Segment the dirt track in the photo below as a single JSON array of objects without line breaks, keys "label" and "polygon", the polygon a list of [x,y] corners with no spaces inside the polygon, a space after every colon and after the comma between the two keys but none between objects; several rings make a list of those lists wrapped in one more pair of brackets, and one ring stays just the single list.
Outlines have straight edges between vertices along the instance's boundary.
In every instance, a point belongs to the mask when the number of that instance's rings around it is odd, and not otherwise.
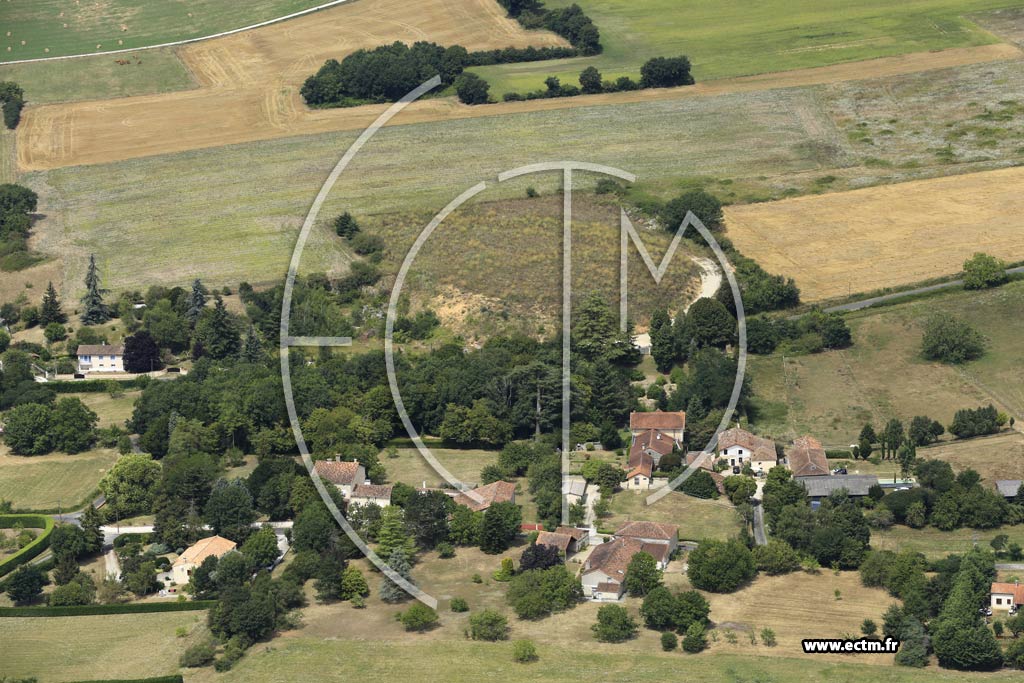
[{"label": "dirt track", "polygon": [[1024,251],[1024,235],[1020,228],[1020,216],[1024,214],[1024,168],[1012,168],[764,203],[725,208],[728,236],[742,253],[757,260],[767,271],[794,276],[804,301],[816,301],[864,291],[909,284],[961,271],[964,260],[979,251],[1017,262]]},{"label": "dirt track", "polygon": [[[560,38],[544,32],[526,32],[500,12],[497,4],[489,0],[422,0],[416,6],[416,26],[392,18],[407,17],[412,10],[403,0],[378,0],[347,5],[285,23],[181,48],[179,53],[201,86],[195,90],[151,96],[29,107],[18,130],[18,164],[21,170],[37,170],[97,163],[295,135],[364,128],[385,109],[386,105],[324,110],[307,110],[298,91],[302,81],[328,57],[338,57],[354,50],[396,40],[433,40],[446,45],[456,41],[472,50],[492,47],[560,44]],[[397,123],[401,124],[584,106],[660,100],[847,81],[1021,57],[1023,52],[1011,45],[999,44],[892,57],[832,66],[714,81],[680,89],[642,91],[468,107],[451,98],[419,101],[408,108]]]}]

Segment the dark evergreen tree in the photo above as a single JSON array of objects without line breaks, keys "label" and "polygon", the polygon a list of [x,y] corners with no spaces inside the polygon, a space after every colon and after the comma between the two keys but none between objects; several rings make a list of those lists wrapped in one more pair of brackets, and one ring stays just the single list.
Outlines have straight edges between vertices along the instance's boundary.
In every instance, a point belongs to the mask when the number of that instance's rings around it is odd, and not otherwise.
[{"label": "dark evergreen tree", "polygon": [[66,320],[66,316],[63,311],[61,303],[52,282],[50,282],[44,295],[40,311],[40,325],[44,327],[51,323],[64,323]]},{"label": "dark evergreen tree", "polygon": [[193,281],[191,290],[186,300],[186,317],[192,326],[195,326],[206,305],[206,289],[198,278]]},{"label": "dark evergreen tree", "polygon": [[238,331],[220,296],[216,294],[214,309],[203,312],[196,325],[197,344],[201,343],[206,355],[216,359],[223,359],[237,355],[240,349],[241,343]]},{"label": "dark evergreen tree", "polygon": [[248,363],[259,363],[263,361],[264,357],[264,353],[258,332],[254,326],[250,324],[249,328],[246,335],[242,352],[242,356]]},{"label": "dark evergreen tree", "polygon": [[81,301],[83,308],[80,318],[82,323],[89,325],[101,324],[108,321],[111,316],[109,308],[103,301],[103,295],[108,291],[101,288],[99,275],[95,260],[95,255],[91,253],[85,281],[86,292]]},{"label": "dark evergreen tree", "polygon": [[125,371],[131,373],[141,373],[150,372],[161,368],[160,351],[155,341],[148,331],[141,330],[125,338],[123,357]]}]

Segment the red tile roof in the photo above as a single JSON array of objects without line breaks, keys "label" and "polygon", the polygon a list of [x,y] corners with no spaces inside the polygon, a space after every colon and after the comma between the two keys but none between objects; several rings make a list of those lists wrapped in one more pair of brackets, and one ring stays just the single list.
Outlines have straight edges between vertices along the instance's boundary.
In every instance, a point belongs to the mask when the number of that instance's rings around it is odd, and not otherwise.
[{"label": "red tile roof", "polygon": [[829,467],[823,446],[818,440],[810,436],[803,436],[794,440],[793,446],[787,454],[789,465],[794,477],[801,476],[826,476],[830,474]]},{"label": "red tile roof", "polygon": [[618,538],[595,547],[585,562],[584,573],[599,570],[612,579],[621,582],[624,578],[627,567],[634,556],[640,552],[646,552],[660,562],[664,561],[668,555],[669,549],[667,544],[655,543],[647,543],[631,538]]},{"label": "red tile roof", "polygon": [[571,537],[574,540],[578,541],[589,535],[589,531],[574,527],[560,526],[556,528],[555,533],[567,535]]},{"label": "red tile roof", "polygon": [[536,541],[537,545],[544,545],[553,546],[559,549],[563,553],[567,552],[573,540],[570,536],[563,534],[552,532],[543,531],[538,534]]},{"label": "red tile roof", "polygon": [[647,521],[630,521],[623,523],[615,533],[616,537],[657,539],[669,541],[678,538],[678,526],[670,524]]},{"label": "red tile roof", "polygon": [[323,460],[315,462],[314,467],[317,474],[323,479],[335,484],[345,485],[352,484],[361,465],[357,462],[343,462]]},{"label": "red tile roof", "polygon": [[662,429],[669,430],[685,429],[685,411],[674,412],[656,411],[654,412],[631,412],[630,417],[630,430]]},{"label": "red tile roof", "polygon": [[1024,585],[1017,583],[1001,583],[997,582],[991,584],[991,588],[990,592],[993,594],[1009,594],[1013,596],[1013,603],[1016,605],[1024,604]]},{"label": "red tile roof", "polygon": [[185,550],[174,562],[175,566],[188,565],[200,565],[206,558],[211,556],[220,557],[236,548],[236,543],[217,534],[200,540]]},{"label": "red tile roof", "polygon": [[353,498],[385,498],[390,500],[392,493],[393,485],[389,484],[385,485],[376,484],[359,484],[354,487],[352,495]]},{"label": "red tile roof", "polygon": [[472,490],[480,498],[479,502],[467,493],[459,493],[454,499],[457,504],[463,505],[475,511],[485,510],[495,503],[514,501],[516,484],[500,480]]},{"label": "red tile roof", "polygon": [[717,446],[719,451],[734,446],[739,446],[750,451],[760,460],[776,460],[775,444],[772,440],[758,436],[739,427],[735,427],[724,431],[719,435]]},{"label": "red tile roof", "polygon": [[617,595],[621,596],[623,589],[622,583],[617,582],[604,582],[597,584],[595,589],[597,592],[606,593],[614,593]]},{"label": "red tile roof", "polygon": [[[688,451],[685,456],[685,463],[688,467],[692,466],[703,453],[702,451]],[[709,453],[707,458],[701,463],[700,467],[705,470],[712,471],[716,458],[714,453]]]}]

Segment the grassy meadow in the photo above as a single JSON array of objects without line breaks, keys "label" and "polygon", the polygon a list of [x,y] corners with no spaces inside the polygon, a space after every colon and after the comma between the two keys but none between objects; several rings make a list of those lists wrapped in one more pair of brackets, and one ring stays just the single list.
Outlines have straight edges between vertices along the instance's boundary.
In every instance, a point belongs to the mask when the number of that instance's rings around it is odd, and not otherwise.
[{"label": "grassy meadow", "polygon": [[953,553],[965,553],[976,545],[985,549],[990,549],[989,543],[995,536],[1003,534],[1009,536],[1009,541],[1024,545],[1024,525],[1006,526],[997,529],[979,530],[964,528],[951,531],[943,531],[930,527],[915,529],[900,525],[895,525],[887,530],[872,529],[871,542],[872,549],[900,551],[907,550],[921,553],[930,559],[937,559]]},{"label": "grassy meadow", "polygon": [[6,3],[0,23],[0,61],[7,61],[82,54],[140,47],[199,37],[238,28],[271,19],[322,4],[319,0],[250,0],[240,3],[211,0],[188,0],[172,2],[157,0],[107,0],[103,3],[83,3],[76,0],[32,0]]},{"label": "grassy meadow", "polygon": [[77,394],[70,394],[66,396],[79,398],[87,407],[96,412],[99,417],[98,427],[116,426],[124,428],[126,420],[130,419],[133,409],[135,400],[141,395],[141,391],[127,391],[113,397],[106,393],[92,392]]},{"label": "grassy meadow", "polygon": [[[4,64],[0,61],[0,80],[13,80],[24,88],[26,100],[31,104],[36,104],[143,95],[192,88],[196,83],[187,69],[170,47],[122,56],[93,56],[53,63]],[[119,63],[115,60],[123,60],[128,63]]]},{"label": "grassy meadow", "polygon": [[675,524],[680,527],[680,538],[696,541],[705,538],[724,540],[737,535],[742,528],[734,507],[724,497],[717,500],[706,500],[693,497],[677,491],[671,493],[649,507],[645,505],[646,494],[629,491],[620,491],[611,497],[611,517],[600,521],[600,527],[613,530],[627,521],[641,520]]},{"label": "grassy meadow", "polygon": [[104,475],[120,456],[115,449],[97,449],[73,455],[56,454],[29,457],[11,455],[6,446],[0,446],[0,499],[10,501],[16,509],[52,509],[60,505],[66,510],[79,505],[93,492]]},{"label": "grassy meadow", "polygon": [[[599,28],[604,49],[602,55],[545,62],[503,65],[474,69],[491,83],[491,93],[498,97],[509,91],[524,92],[543,88],[543,79],[552,74],[567,83],[577,83],[579,72],[590,65],[598,68],[606,79],[626,75],[638,80],[641,64],[652,56],[689,55],[697,81],[819,66],[916,52],[997,43],[998,39],[963,16],[969,12],[980,12],[1022,4],[1011,0],[921,0],[893,3],[882,0],[856,0],[733,2],[657,0],[641,3],[624,0],[577,0]],[[548,0],[548,7],[568,6],[576,0]]]},{"label": "grassy meadow", "polygon": [[[379,453],[380,461],[387,471],[390,482],[400,482],[413,486],[422,486],[425,481],[428,486],[437,486],[442,484],[444,480],[430,465],[415,448],[400,448],[396,450],[397,457],[389,457],[386,451]],[[497,463],[498,452],[471,449],[463,450],[436,448],[431,447],[431,452],[451,473],[461,481],[468,483],[478,483],[481,468]]]},{"label": "grassy meadow", "polygon": [[[995,289],[978,292],[955,291],[907,303],[847,315],[855,343],[849,349],[795,357],[778,352],[769,356],[750,356],[748,368],[754,385],[755,428],[782,441],[804,433],[814,434],[829,446],[843,447],[855,442],[861,427],[869,420],[879,427],[895,416],[907,422],[916,415],[927,415],[947,426],[957,409],[994,403],[1020,420],[1024,406],[1024,374],[1020,338],[1024,331],[1024,282],[1017,281]],[[958,367],[924,360],[919,353],[924,321],[936,311],[946,311],[966,320],[989,338],[989,349],[983,357]]]},{"label": "grassy meadow", "polygon": [[[728,191],[748,180],[803,173],[818,175],[842,154],[819,107],[805,92],[778,91],[703,99],[588,108],[395,127],[382,131],[350,165],[321,211],[322,223],[346,208],[363,220],[369,214],[437,211],[465,189],[504,170],[544,160],[576,159],[627,167],[650,189],[670,193],[694,178],[719,179]],[[90,252],[95,253],[107,287],[115,291],[157,284],[179,285],[197,277],[215,286],[278,281],[284,275],[303,216],[330,169],[355,137],[351,132],[291,138],[100,165],[25,174],[24,181],[40,193],[42,220],[36,226],[38,250],[64,259],[66,296],[77,296]],[[344,272],[350,255],[324,224],[313,232],[302,261],[303,270]],[[549,173],[492,186],[478,197],[482,200],[522,197],[528,184],[547,195],[558,188],[559,174]],[[388,228],[402,238],[389,245],[389,259],[401,259],[423,223]],[[529,247],[549,255],[558,246],[539,242]],[[593,178],[580,177],[577,187],[593,187]],[[476,238],[498,244],[501,235],[481,235]],[[495,267],[500,267],[505,251],[492,254]],[[444,226],[433,239],[444,243]]]},{"label": "grassy meadow", "polygon": [[[62,617],[46,618],[0,618],[0,642],[4,643],[3,674],[18,678],[30,676],[45,681],[131,679],[170,675],[178,672],[178,659],[187,647],[199,641],[206,633],[206,612],[169,612],[146,614]],[[187,635],[181,639],[175,635],[178,628],[186,628]]]}]

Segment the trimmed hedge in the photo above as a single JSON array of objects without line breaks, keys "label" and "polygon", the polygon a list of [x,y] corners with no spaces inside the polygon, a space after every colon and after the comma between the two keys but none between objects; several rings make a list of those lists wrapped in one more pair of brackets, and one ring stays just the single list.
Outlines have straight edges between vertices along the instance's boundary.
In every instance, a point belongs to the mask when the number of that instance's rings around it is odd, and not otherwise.
[{"label": "trimmed hedge", "polygon": [[853,459],[853,455],[852,451],[845,449],[827,449],[825,452],[826,458],[831,459]]},{"label": "trimmed hedge", "polygon": [[[34,566],[44,572],[50,572],[56,565],[56,560],[51,556],[43,561],[35,564]],[[13,576],[13,571],[0,579],[0,593],[5,593],[8,584]]]},{"label": "trimmed hedge", "polygon": [[145,384],[151,381],[147,374],[141,376],[147,378],[140,383],[139,378],[126,380],[114,379],[71,380],[50,382],[45,385],[56,393],[102,393],[108,391],[111,381],[126,389],[144,388]]},{"label": "trimmed hedge", "polygon": [[184,679],[181,675],[166,676],[141,679],[110,679],[83,681],[72,682],[74,683],[183,683]]},{"label": "trimmed hedge", "polygon": [[26,528],[42,529],[42,533],[30,543],[13,555],[0,563],[0,576],[5,575],[21,565],[35,558],[49,547],[49,537],[54,527],[54,520],[46,515],[28,514],[9,514],[0,516],[0,528],[12,528],[20,522]]},{"label": "trimmed hedge", "polygon": [[122,534],[116,537],[112,544],[114,548],[121,548],[131,543],[136,543],[145,544],[154,534],[150,532],[142,532],[138,533],[128,533]]},{"label": "trimmed hedge", "polygon": [[134,603],[102,605],[103,604],[60,607],[39,606],[23,607],[6,607],[0,608],[0,618],[7,617],[57,617],[149,613],[208,610],[217,604],[216,600],[155,603]]}]

